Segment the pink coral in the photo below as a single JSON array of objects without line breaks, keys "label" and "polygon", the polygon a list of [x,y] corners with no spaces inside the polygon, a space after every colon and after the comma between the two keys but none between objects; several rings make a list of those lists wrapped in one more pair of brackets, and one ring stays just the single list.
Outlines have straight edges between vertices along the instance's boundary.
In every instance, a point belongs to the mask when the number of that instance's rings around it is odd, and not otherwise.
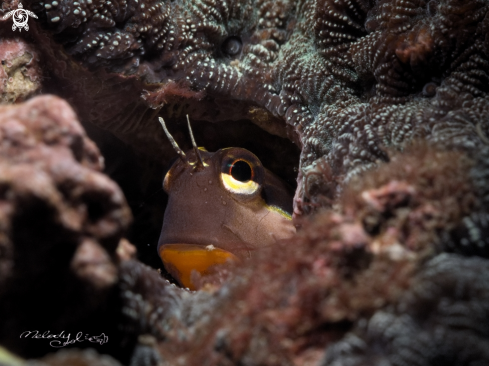
[{"label": "pink coral", "polygon": [[[123,233],[130,221],[131,216],[123,195],[117,185],[101,173],[103,160],[94,144],[87,138],[74,113],[67,103],[54,96],[41,96],[19,105],[0,107],[0,205],[1,209],[0,256],[0,314],[3,319],[8,319],[0,330],[0,342],[10,344],[12,336],[32,327],[56,329],[60,330],[85,318],[101,306],[118,280],[116,249]],[[30,299],[43,299],[44,307],[32,308]],[[96,297],[87,295],[97,293]],[[23,346],[17,343],[15,347]]]}]

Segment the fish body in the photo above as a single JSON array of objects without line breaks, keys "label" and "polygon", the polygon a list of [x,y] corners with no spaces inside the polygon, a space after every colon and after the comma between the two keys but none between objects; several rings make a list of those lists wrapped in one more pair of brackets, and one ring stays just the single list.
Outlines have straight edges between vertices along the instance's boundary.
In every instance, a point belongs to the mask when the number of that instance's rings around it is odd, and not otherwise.
[{"label": "fish body", "polygon": [[[271,245],[278,239],[288,237],[295,231],[290,218],[292,199],[290,192],[280,179],[264,168],[256,156],[243,148],[222,149],[214,153],[202,151],[202,157],[207,167],[198,171],[178,160],[165,177],[164,188],[169,197],[158,246],[176,243],[184,243],[214,246],[231,252],[240,257],[245,257],[250,250]],[[231,177],[228,165],[239,159],[245,159],[254,167],[254,177],[247,182],[241,182]],[[186,154],[192,158],[193,152]]]},{"label": "fish body", "polygon": [[166,268],[183,286],[193,288],[190,277],[192,270],[205,275],[210,267],[228,260],[244,260],[250,257],[251,252],[269,247],[278,240],[290,237],[296,232],[291,218],[293,194],[290,188],[282,180],[266,169],[255,155],[246,149],[236,147],[221,149],[215,152],[209,152],[202,148],[195,148],[185,153],[179,149],[174,140],[170,139],[181,159],[176,160],[164,178],[163,187],[169,196],[158,245],[158,252]]}]

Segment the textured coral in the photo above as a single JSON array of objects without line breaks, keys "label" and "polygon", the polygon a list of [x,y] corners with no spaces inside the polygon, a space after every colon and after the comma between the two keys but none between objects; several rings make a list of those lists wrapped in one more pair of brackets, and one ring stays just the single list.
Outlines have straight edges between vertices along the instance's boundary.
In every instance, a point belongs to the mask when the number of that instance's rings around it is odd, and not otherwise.
[{"label": "textured coral", "polygon": [[38,54],[33,47],[18,39],[12,40],[0,40],[0,60],[1,64],[0,71],[0,103],[9,103],[22,101],[40,90],[42,73],[40,69]]},{"label": "textured coral", "polygon": [[[323,103],[319,117],[324,114],[321,130],[328,131],[330,144],[324,138],[317,143],[325,155],[308,169],[314,170],[316,166],[326,166],[333,178],[329,188],[333,197],[338,175],[343,177],[343,181],[380,160],[387,160],[382,147],[392,145],[399,147],[414,137],[428,139],[451,147],[476,148],[486,141],[488,108],[487,85],[488,76],[487,47],[484,43],[488,4],[482,1],[459,2],[455,1],[378,1],[368,12],[364,12],[364,34],[351,41],[351,37],[362,33],[348,22],[350,30],[342,36],[345,40],[341,46],[328,46],[324,52],[341,55],[339,48],[345,49],[343,56],[362,84],[359,95],[360,99],[344,108],[339,108],[336,100],[330,105]],[[302,199],[316,201],[314,195],[306,191],[302,192]],[[343,21],[353,21],[363,11],[357,11]],[[360,9],[362,2],[339,2],[357,4]]]},{"label": "textured coral", "polygon": [[136,261],[125,261],[121,267],[121,277],[119,285],[122,294],[123,302],[123,312],[128,319],[127,325],[134,327],[126,332],[134,334],[150,334],[160,339],[165,339],[165,333],[169,331],[171,324],[167,323],[172,316],[177,317],[181,304],[181,295],[184,291],[170,284],[159,275],[155,270]]},{"label": "textured coral", "polygon": [[[177,103],[197,119],[222,120],[243,117],[253,120],[249,107],[254,105],[283,120],[293,128],[302,147],[301,164],[295,214],[299,216],[319,204],[305,185],[306,175],[318,165],[327,166],[330,171],[330,197],[337,197],[342,182],[386,159],[385,146],[401,146],[415,136],[442,143],[446,146],[475,149],[487,140],[488,90],[488,3],[481,0],[460,1],[388,0],[377,1],[357,0],[260,1],[242,0],[121,1],[107,2],[98,0],[75,2],[63,0],[44,4],[42,9],[34,2],[46,28],[51,31],[67,53],[102,77],[107,91],[116,86],[129,92],[118,102],[116,98],[99,103],[93,93],[95,86],[88,82],[76,88],[99,112],[90,120],[127,138],[134,131],[141,131],[136,140],[163,140],[161,132],[157,135],[149,107],[161,109],[160,113],[169,115]],[[50,41],[49,50],[57,46]]]},{"label": "textured coral", "polygon": [[322,366],[399,365],[483,365],[489,363],[489,352],[487,345],[489,330],[487,326],[489,291],[488,283],[489,263],[479,258],[466,259],[455,255],[444,254],[428,262],[415,278],[411,289],[403,295],[398,304],[392,309],[379,311],[367,321],[361,322],[361,326],[341,341],[329,347]]},{"label": "textured coral", "polygon": [[87,350],[83,351],[77,350],[62,350],[44,357],[38,361],[29,361],[25,363],[25,366],[61,366],[65,365],[80,366],[120,366],[121,364],[111,357],[106,355],[100,355],[93,350]]},{"label": "textured coral", "polygon": [[[17,338],[22,332],[32,329],[49,329],[53,332],[64,330],[83,321],[86,327],[94,326],[89,316],[104,304],[118,280],[117,257],[116,251],[122,234],[130,220],[130,214],[121,191],[111,180],[100,173],[103,161],[96,147],[87,137],[67,103],[53,96],[42,96],[16,106],[5,106],[0,108],[0,204],[1,208],[0,253],[0,316],[3,320],[0,330],[0,343],[15,345],[14,350],[35,354],[40,344],[34,340],[21,342]],[[118,248],[120,253],[128,252],[127,243]]]},{"label": "textured coral", "polygon": [[[487,182],[487,158],[488,148],[482,149],[480,158],[475,161],[459,151],[448,151],[431,147],[424,142],[408,147],[402,155],[394,154],[390,155],[390,163],[381,165],[377,170],[354,179],[345,191],[344,211],[359,218],[368,232],[379,237],[378,248],[400,245],[415,251],[435,247],[437,251],[454,251],[462,254],[487,256],[489,247],[486,236],[488,215],[487,204],[487,188],[482,181]],[[474,175],[479,176],[479,183],[475,179]]]},{"label": "textured coral", "polygon": [[[488,355],[483,346],[489,337],[484,325],[489,317],[486,307],[487,285],[476,281],[477,273],[487,272],[487,261],[481,258],[467,259],[454,254],[437,254],[443,251],[453,251],[466,255],[486,255],[487,245],[470,240],[470,234],[454,235],[474,213],[487,218],[486,206],[481,203],[481,198],[487,196],[487,175],[478,174],[486,183],[482,192],[473,179],[474,165],[478,172],[487,172],[487,160],[483,167],[463,153],[434,148],[422,142],[401,154],[390,151],[390,162],[349,182],[338,204],[338,213],[327,211],[319,214],[310,222],[305,222],[297,237],[282,243],[270,253],[258,254],[250,266],[241,269],[214,294],[199,294],[187,300],[193,310],[191,317],[185,310],[180,315],[187,329],[183,340],[180,332],[169,332],[165,341],[160,343],[162,358],[172,364],[179,360],[190,365],[200,365],[205,358],[205,365],[319,365],[324,358],[324,364],[339,365],[349,361],[353,365],[373,364],[384,357],[394,365],[413,364],[435,365],[438,360],[450,360],[462,351],[462,346],[451,347],[467,336],[474,347],[470,354],[461,354],[459,364],[467,364],[468,360],[489,361]],[[447,247],[442,237],[452,237],[453,246]],[[424,338],[430,341],[423,346]],[[207,281],[217,283],[215,278]]]}]

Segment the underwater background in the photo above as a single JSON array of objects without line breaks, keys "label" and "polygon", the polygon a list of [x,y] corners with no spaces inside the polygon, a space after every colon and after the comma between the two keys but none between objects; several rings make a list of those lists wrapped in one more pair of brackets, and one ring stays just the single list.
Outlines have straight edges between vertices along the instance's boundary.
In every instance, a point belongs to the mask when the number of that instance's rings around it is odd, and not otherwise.
[{"label": "underwater background", "polygon": [[[48,2],[4,0],[0,12],[0,365],[267,365],[359,366],[364,365],[489,365],[489,3],[485,0],[56,0]],[[293,189],[292,220],[298,232],[263,251],[251,251],[247,260],[225,264],[209,276],[193,276],[196,292],[181,288],[159,259],[157,247],[168,199],[162,181],[177,155],[157,119],[161,116],[183,151],[193,149],[186,124],[188,114],[197,144],[212,152],[228,147],[247,148],[265,167]],[[201,213],[210,219],[218,215],[212,210]],[[192,197],[182,197],[182,210]]]}]

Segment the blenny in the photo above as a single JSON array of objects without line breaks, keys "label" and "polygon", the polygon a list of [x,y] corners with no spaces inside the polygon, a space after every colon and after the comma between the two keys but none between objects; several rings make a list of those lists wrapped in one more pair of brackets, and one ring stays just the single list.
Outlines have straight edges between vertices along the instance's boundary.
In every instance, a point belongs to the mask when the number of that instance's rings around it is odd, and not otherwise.
[{"label": "blenny", "polygon": [[235,147],[221,149],[215,152],[209,152],[204,148],[196,146],[189,120],[188,125],[193,149],[185,153],[178,145],[166,128],[164,121],[161,117],[159,119],[168,138],[179,156],[164,178],[163,187],[169,196],[158,246],[158,252],[167,271],[184,287],[195,289],[190,276],[195,271],[205,276],[212,266],[230,261],[239,261],[249,257],[252,251],[269,247],[279,239],[288,238],[296,232],[291,217],[293,196],[290,188],[282,180],[266,169],[255,155],[246,149]]}]

